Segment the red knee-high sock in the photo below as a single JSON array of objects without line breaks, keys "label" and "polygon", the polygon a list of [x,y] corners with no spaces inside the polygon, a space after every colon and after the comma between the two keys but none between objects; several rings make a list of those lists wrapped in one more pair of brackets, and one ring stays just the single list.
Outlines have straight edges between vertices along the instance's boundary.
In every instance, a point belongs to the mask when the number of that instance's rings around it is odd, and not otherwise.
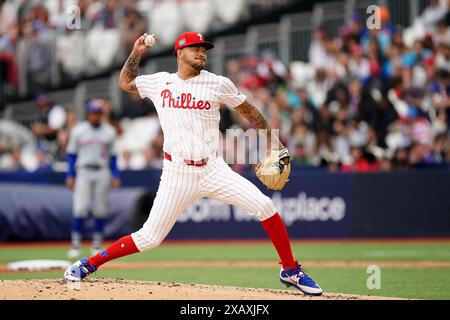
[{"label": "red knee-high sock", "polygon": [[282,265],[284,269],[288,269],[297,268],[298,262],[294,260],[287,231],[283,222],[279,214],[277,213],[269,218],[261,222],[264,229],[269,236],[281,260],[280,264]]},{"label": "red knee-high sock", "polygon": [[96,255],[88,259],[88,263],[94,266],[96,269],[105,263],[111,260],[116,259],[128,255],[139,252],[139,251],[134,242],[130,234],[121,238],[114,243],[105,250],[100,252]]}]

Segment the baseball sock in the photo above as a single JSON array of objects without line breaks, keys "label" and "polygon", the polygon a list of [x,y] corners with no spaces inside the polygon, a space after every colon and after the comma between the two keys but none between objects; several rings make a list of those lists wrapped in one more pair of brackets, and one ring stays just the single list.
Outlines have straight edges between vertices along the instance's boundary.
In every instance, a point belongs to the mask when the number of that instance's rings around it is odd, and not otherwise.
[{"label": "baseball sock", "polygon": [[267,220],[261,221],[263,227],[266,232],[271,240],[281,260],[280,264],[283,266],[283,269],[290,269],[298,267],[298,261],[294,260],[287,231],[283,222],[278,212]]},{"label": "baseball sock", "polygon": [[96,269],[108,261],[139,252],[139,251],[134,242],[130,234],[121,238],[114,243],[105,250],[100,252],[94,256],[88,259],[88,263],[95,267]]},{"label": "baseball sock", "polygon": [[81,245],[82,236],[84,224],[84,219],[82,218],[73,218],[72,223],[71,242],[72,248],[77,249],[79,249]]},{"label": "baseball sock", "polygon": [[92,248],[95,249],[100,249],[101,245],[101,243],[103,240],[103,234],[104,224],[105,220],[101,218],[96,218],[95,220],[95,224],[94,231],[92,239]]}]

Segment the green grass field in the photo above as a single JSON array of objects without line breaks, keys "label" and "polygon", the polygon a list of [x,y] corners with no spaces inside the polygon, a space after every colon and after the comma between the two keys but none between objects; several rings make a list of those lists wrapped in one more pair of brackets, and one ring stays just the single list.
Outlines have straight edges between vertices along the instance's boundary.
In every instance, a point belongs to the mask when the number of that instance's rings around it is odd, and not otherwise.
[{"label": "green grass field", "polygon": [[[405,267],[397,266],[381,267],[381,289],[368,289],[366,283],[369,276],[367,266],[381,262],[415,262],[419,264],[425,262],[450,262],[450,242],[419,242],[360,242],[295,242],[292,247],[295,255],[303,264],[312,278],[318,282],[325,292],[343,293],[421,299],[450,299],[450,264],[444,267],[422,266]],[[185,244],[180,243],[165,245],[153,250],[120,259],[121,262],[168,262],[187,261],[210,262],[216,261],[227,262],[253,262],[252,266],[244,267],[231,266],[166,268],[154,268],[101,269],[92,276],[139,280],[207,284],[216,284],[246,287],[284,289],[277,277],[279,269],[276,252],[268,242],[250,244],[246,243],[241,245],[234,243],[196,245],[191,243]],[[2,246],[0,250],[0,265],[15,261],[33,259],[65,259],[66,248],[59,246],[51,247],[47,246],[32,248],[8,247]],[[0,272],[0,279],[62,278],[62,272],[36,273],[22,273]],[[333,266],[333,262],[343,262],[342,261],[361,262],[359,266],[349,267]],[[274,261],[273,267],[255,265],[254,261]],[[308,266],[308,262],[329,262],[330,266]],[[86,249],[85,254],[90,255]]]}]

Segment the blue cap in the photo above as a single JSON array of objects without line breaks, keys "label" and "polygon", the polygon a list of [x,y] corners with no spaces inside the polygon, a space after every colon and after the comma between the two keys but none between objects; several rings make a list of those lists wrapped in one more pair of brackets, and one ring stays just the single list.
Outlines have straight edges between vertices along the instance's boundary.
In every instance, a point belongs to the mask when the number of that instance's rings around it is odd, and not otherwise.
[{"label": "blue cap", "polygon": [[43,92],[39,91],[35,96],[35,101],[39,103],[44,102],[48,102],[49,100],[48,96]]},{"label": "blue cap", "polygon": [[360,13],[356,11],[355,10],[352,14],[352,21],[356,22],[360,22],[362,21],[362,17]]},{"label": "blue cap", "polygon": [[95,112],[101,113],[104,111],[103,106],[103,100],[101,99],[92,99],[88,101],[87,106],[87,111],[88,113]]}]

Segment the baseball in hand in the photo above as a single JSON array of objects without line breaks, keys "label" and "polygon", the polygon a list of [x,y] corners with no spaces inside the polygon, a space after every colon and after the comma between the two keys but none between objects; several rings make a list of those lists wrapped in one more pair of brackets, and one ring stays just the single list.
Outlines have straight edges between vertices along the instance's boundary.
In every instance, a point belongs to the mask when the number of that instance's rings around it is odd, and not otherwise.
[{"label": "baseball in hand", "polygon": [[150,46],[150,47],[154,45],[156,41],[154,36],[152,35],[147,35],[144,40],[145,45]]}]

